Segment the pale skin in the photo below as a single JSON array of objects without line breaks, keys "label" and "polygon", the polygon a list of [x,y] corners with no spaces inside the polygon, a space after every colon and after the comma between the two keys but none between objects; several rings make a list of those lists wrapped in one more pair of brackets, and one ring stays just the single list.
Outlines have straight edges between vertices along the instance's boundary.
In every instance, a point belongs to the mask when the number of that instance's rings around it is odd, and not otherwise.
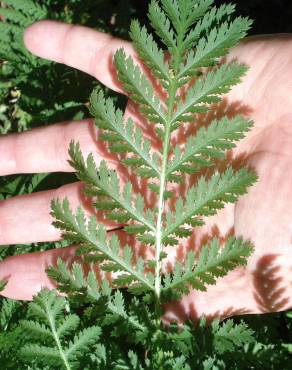
[{"label": "pale skin", "polygon": [[[237,314],[256,313],[285,310],[292,306],[292,118],[292,36],[288,35],[250,37],[230,52],[228,60],[236,59],[251,67],[240,85],[235,87],[225,100],[228,106],[239,102],[243,112],[255,121],[254,128],[239,144],[233,155],[244,155],[245,163],[256,170],[260,180],[235,205],[231,205],[207,221],[206,225],[196,231],[192,242],[195,246],[202,243],[202,239],[215,234],[222,239],[231,232],[254,242],[255,250],[246,267],[237,269],[224,278],[219,279],[217,286],[210,286],[205,293],[193,292],[180,303],[172,304],[167,311],[170,318],[197,317],[201,315],[225,317]],[[93,76],[113,90],[122,93],[121,87],[116,80],[111,67],[112,56],[117,48],[124,47],[128,53],[134,54],[130,43],[87,28],[43,20],[31,26],[26,30],[24,38],[27,48],[35,55],[76,68]],[[91,120],[62,123],[0,138],[1,157],[0,162],[0,175],[62,171],[67,172],[73,171],[67,161],[68,157],[67,150],[71,138],[79,142],[84,153],[94,152],[96,160],[100,161],[105,156],[98,143],[98,135]],[[60,232],[51,225],[50,206],[51,199],[68,197],[74,207],[82,201],[80,184],[76,183],[52,190],[11,198],[0,203],[0,245],[60,240]],[[28,300],[44,286],[53,287],[44,270],[60,256],[70,262],[74,257],[74,246],[63,249],[15,256],[0,262],[0,279],[8,279],[8,283],[2,295],[10,298]],[[110,158],[113,167],[120,165]]]}]

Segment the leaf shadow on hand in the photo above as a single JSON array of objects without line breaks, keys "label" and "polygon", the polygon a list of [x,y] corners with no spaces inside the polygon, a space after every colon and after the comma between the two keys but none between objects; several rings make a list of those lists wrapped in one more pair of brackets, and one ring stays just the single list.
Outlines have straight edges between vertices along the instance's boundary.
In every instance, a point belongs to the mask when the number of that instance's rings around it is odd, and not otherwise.
[{"label": "leaf shadow on hand", "polygon": [[[278,312],[287,309],[290,300],[289,295],[285,286],[283,286],[284,280],[279,274],[281,267],[276,262],[278,254],[267,254],[260,258],[257,263],[255,270],[252,275],[252,282],[254,290],[253,295],[256,305],[256,307],[252,310],[244,307],[240,308],[236,308],[231,306],[223,310],[217,310],[210,314],[206,314],[204,315],[208,323],[212,322],[216,318],[223,320],[229,317],[249,314]],[[175,317],[181,322],[191,319],[196,324],[198,324],[201,316],[196,309],[196,302],[192,301],[186,305],[185,302],[173,302],[167,306],[167,312],[169,319],[166,315],[165,322],[170,323]],[[236,292],[234,292],[234,297],[236,297]]]},{"label": "leaf shadow on hand", "polygon": [[253,274],[254,296],[258,308],[261,313],[273,312],[277,312],[287,308],[287,304],[289,303],[289,299],[288,292],[286,292],[286,288],[282,285],[283,279],[279,274],[281,267],[276,264],[276,260],[279,255],[277,254],[267,254],[260,258],[257,263],[256,268]]}]

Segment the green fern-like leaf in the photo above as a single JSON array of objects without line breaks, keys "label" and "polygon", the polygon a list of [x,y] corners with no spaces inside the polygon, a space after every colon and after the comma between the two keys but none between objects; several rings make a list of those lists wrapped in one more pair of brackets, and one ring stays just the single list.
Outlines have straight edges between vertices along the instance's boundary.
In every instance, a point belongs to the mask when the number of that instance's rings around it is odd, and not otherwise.
[{"label": "green fern-like leaf", "polygon": [[184,264],[176,262],[174,269],[173,274],[165,274],[163,292],[167,297],[168,293],[177,299],[189,292],[190,288],[205,291],[207,285],[216,283],[216,278],[221,277],[225,275],[236,267],[247,263],[247,259],[250,255],[253,249],[251,243],[232,237],[226,241],[225,247],[220,250],[219,239],[213,239],[210,244],[203,247],[196,262],[194,252],[189,252],[186,257]]},{"label": "green fern-like leaf", "polygon": [[149,209],[146,213],[144,210],[145,206],[143,197],[138,194],[134,206],[132,199],[132,186],[130,182],[126,182],[122,192],[120,186],[118,177],[115,171],[109,169],[105,161],[102,161],[98,169],[91,154],[88,156],[86,164],[81,153],[79,145],[72,142],[70,146],[71,165],[78,171],[78,176],[84,183],[88,185],[88,190],[91,195],[101,196],[104,198],[95,203],[95,207],[100,210],[109,210],[107,217],[122,223],[134,220],[138,222],[145,227],[146,230],[153,231],[154,229],[154,214]]},{"label": "green fern-like leaf", "polygon": [[62,258],[58,258],[56,266],[53,266],[48,269],[48,275],[58,283],[58,290],[70,294],[71,298],[74,294],[79,301],[83,298],[87,299],[91,302],[95,302],[99,301],[102,296],[109,296],[111,292],[108,281],[104,279],[101,284],[97,280],[96,273],[93,268],[88,271],[86,277],[85,275],[83,266],[80,263],[74,262],[70,269],[61,259]]},{"label": "green fern-like leaf", "polygon": [[[232,18],[235,8],[232,4],[212,8],[213,0],[151,0],[149,7],[149,19],[156,36],[134,19],[129,27],[136,53],[129,57],[122,48],[117,51],[113,59],[119,81],[143,119],[132,118],[124,119],[122,110],[116,108],[113,99],[105,97],[103,92],[95,90],[91,97],[91,112],[98,130],[98,139],[107,142],[108,150],[115,155],[121,166],[129,167],[132,175],[139,177],[137,188],[129,180],[119,179],[119,169],[113,169],[103,160],[97,166],[92,153],[85,160],[77,143],[72,142],[69,149],[70,163],[85,186],[86,195],[91,197],[97,211],[115,222],[120,231],[113,230],[109,233],[97,221],[95,216],[87,217],[81,206],[73,213],[67,200],[53,200],[52,215],[55,219],[54,224],[71,244],[78,244],[77,254],[82,255],[86,262],[98,264],[101,271],[111,273],[111,286],[102,284],[97,280],[92,265],[88,274],[76,263],[70,269],[60,261],[49,272],[59,283],[60,289],[75,298],[81,296],[86,304],[91,305],[96,302],[105,316],[101,322],[105,329],[112,328],[110,338],[121,338],[129,332],[128,342],[142,345],[145,356],[140,368],[135,351],[122,353],[118,350],[106,354],[106,345],[96,347],[96,357],[100,355],[99,364],[119,369],[138,368],[169,369],[191,369],[187,359],[196,351],[187,324],[180,333],[177,327],[167,332],[162,324],[163,304],[179,298],[193,289],[204,291],[211,284],[238,266],[245,265],[252,251],[251,243],[240,238],[230,237],[221,249],[218,239],[213,239],[196,255],[190,251],[183,262],[175,262],[173,271],[164,273],[163,266],[167,266],[167,245],[178,246],[182,238],[191,237],[194,227],[203,225],[206,217],[214,215],[228,203],[234,203],[256,180],[256,174],[244,167],[236,171],[230,166],[223,172],[215,170],[207,176],[192,177],[206,167],[215,166],[216,159],[221,158],[251,129],[253,122],[239,115],[230,119],[226,116],[211,122],[208,126],[200,127],[199,115],[208,111],[242,79],[248,68],[236,62],[224,64],[222,57],[245,36],[252,22],[246,18]],[[250,336],[245,328],[228,323],[213,327],[214,347],[221,353],[243,345],[237,337],[242,335],[248,343]],[[71,340],[71,351],[64,346],[64,352],[73,363],[84,348],[84,342],[92,343],[91,329]],[[194,124],[197,131],[183,142],[178,140],[179,128]],[[67,328],[78,324],[73,317],[64,322],[60,334],[68,332]],[[134,246],[124,245],[120,237],[130,233],[134,241]],[[195,183],[178,196],[177,184],[186,180],[184,184]],[[165,56],[156,37],[168,48]],[[141,190],[147,184],[145,193],[136,190],[141,184]],[[173,346],[178,338],[183,342],[179,345]],[[147,130],[147,124],[151,129],[152,138]],[[36,326],[35,330],[43,331],[43,327]],[[139,297],[135,300],[131,298],[133,294]],[[44,312],[38,311],[39,318]]]},{"label": "green fern-like leaf", "polygon": [[68,359],[69,363],[70,361],[76,368],[78,365],[78,357],[84,354],[87,349],[88,351],[88,347],[93,344],[96,343],[100,334],[100,328],[96,327],[91,327],[83,330],[76,335],[74,337],[72,341],[70,341],[68,345],[65,349],[65,354]]},{"label": "green fern-like leaf", "polygon": [[35,339],[39,343],[33,343],[25,345],[21,350],[21,355],[28,359],[39,362],[46,365],[53,366],[57,366],[61,369],[71,370],[79,368],[79,357],[83,355],[88,346],[97,342],[102,330],[97,326],[90,327],[76,334],[72,340],[68,342],[63,339],[71,336],[78,326],[80,320],[77,315],[65,315],[66,302],[65,298],[58,297],[55,291],[50,291],[43,289],[34,299],[34,301],[29,305],[30,315],[37,321],[29,320],[23,320],[22,325]]},{"label": "green fern-like leaf", "polygon": [[131,37],[133,41],[135,46],[138,51],[141,58],[150,70],[153,71],[154,76],[158,78],[165,88],[167,88],[169,84],[170,78],[168,67],[164,60],[164,55],[163,51],[159,48],[154,40],[152,35],[148,33],[146,27],[141,27],[138,21],[133,21],[131,24]]},{"label": "green fern-like leaf", "polygon": [[[0,313],[0,323],[1,331],[4,332],[7,328],[9,325],[11,318],[12,320],[13,315],[17,310],[19,306],[19,303],[16,301],[11,299],[7,299],[3,298],[1,304],[2,302]],[[7,281],[5,281],[5,283],[4,288],[7,283]]]},{"label": "green fern-like leaf", "polygon": [[133,268],[133,254],[132,249],[128,246],[124,247],[123,255],[121,255],[121,247],[118,239],[115,233],[107,242],[106,231],[101,225],[98,226],[94,215],[90,219],[86,225],[85,214],[79,206],[75,216],[69,207],[69,203],[66,198],[63,202],[57,201],[52,201],[52,215],[59,221],[53,222],[55,226],[64,230],[64,237],[74,242],[87,246],[89,250],[96,252],[96,258],[103,263],[101,266],[104,271],[119,272],[124,272],[121,276],[117,276],[114,281],[117,286],[124,286],[125,282],[133,284],[128,288],[132,291],[139,292],[153,290],[153,278],[151,274],[146,277],[144,274],[144,262],[140,257]]},{"label": "green fern-like leaf", "polygon": [[253,331],[247,327],[247,325],[243,322],[236,324],[230,319],[226,321],[221,325],[219,324],[219,320],[214,320],[212,324],[212,330],[214,337],[214,343],[215,349],[218,353],[231,352],[235,350],[238,347],[242,346],[242,344],[246,344],[250,343],[254,341],[253,335]]},{"label": "green fern-like leaf", "polygon": [[[70,209],[68,201],[52,203],[52,215],[57,219],[53,224],[64,231],[63,235],[73,243],[80,243],[79,253],[85,253],[88,259],[99,261],[102,270],[117,273],[114,282],[117,287],[127,286],[132,293],[155,292],[156,300],[160,298],[162,271],[162,260],[167,256],[163,251],[164,245],[178,245],[180,239],[191,236],[193,227],[202,225],[205,217],[213,215],[227,203],[236,201],[256,179],[256,175],[245,168],[235,171],[230,167],[223,173],[214,173],[210,178],[200,177],[196,185],[188,189],[185,198],[181,196],[175,202],[174,211],[166,212],[167,202],[176,193],[168,189],[168,182],[178,182],[187,174],[198,172],[203,168],[214,164],[214,159],[223,157],[226,150],[234,148],[235,144],[252,126],[252,122],[238,116],[230,120],[225,117],[214,121],[207,127],[198,128],[197,133],[188,138],[185,147],[178,145],[171,149],[171,138],[181,124],[194,121],[194,114],[205,112],[235,85],[247,71],[247,67],[234,62],[203,71],[201,67],[214,66],[220,58],[245,35],[250,26],[250,20],[243,18],[237,18],[231,22],[230,17],[234,11],[234,6],[228,5],[210,9],[212,1],[164,0],[160,3],[154,0],[149,5],[149,19],[155,31],[168,48],[170,58],[168,62],[154,40],[152,35],[135,20],[131,25],[131,35],[140,58],[151,70],[168,95],[164,104],[161,100],[150,80],[139,66],[121,49],[116,52],[114,59],[118,77],[131,99],[139,105],[140,111],[149,123],[156,123],[156,131],[161,141],[162,149],[154,153],[151,143],[131,118],[124,122],[122,112],[114,107],[113,101],[105,98],[102,92],[94,92],[91,98],[91,112],[100,131],[99,137],[108,142],[110,151],[123,154],[123,164],[147,179],[149,188],[157,197],[154,209],[146,209],[143,194],[134,194],[132,184],[127,181],[122,188],[116,171],[109,169],[104,161],[97,167],[91,154],[84,160],[79,145],[72,142],[70,146],[70,163],[77,172],[78,178],[86,184],[85,192],[95,200],[94,206],[122,226],[126,232],[132,234],[146,246],[155,247],[155,257],[146,262],[140,258],[134,263],[132,248],[126,246],[122,252],[117,235],[107,239],[105,230],[92,216],[88,221],[80,206],[74,215]],[[71,277],[67,276],[69,286],[84,288],[84,277],[79,270],[79,279],[72,281]],[[189,87],[185,97],[180,96],[180,89],[191,77],[197,77],[193,86]],[[219,266],[222,255],[214,246],[212,251],[217,253]],[[146,267],[156,271],[146,275]],[[196,47],[194,51],[188,49],[194,42]],[[240,264],[240,254],[233,260]],[[180,276],[182,271],[174,272],[174,276]],[[216,255],[212,261],[216,264]],[[149,182],[153,177],[156,182]]]},{"label": "green fern-like leaf", "polygon": [[121,153],[127,152],[134,154],[130,157],[128,157],[123,162],[128,165],[132,166],[136,168],[142,167],[152,171],[153,177],[157,177],[159,174],[159,157],[151,155],[151,142],[145,138],[143,136],[142,130],[135,126],[134,121],[130,118],[124,123],[122,111],[114,108],[113,100],[109,98],[105,99],[102,91],[95,90],[91,96],[91,112],[95,117],[95,122],[98,128],[100,128],[104,131],[99,136],[101,140],[106,140],[109,144],[112,152]]},{"label": "green fern-like leaf", "polygon": [[235,8],[235,4],[223,4],[218,8],[215,6],[209,7],[202,17],[197,21],[195,25],[185,37],[184,44],[185,48],[190,48],[189,52],[192,52],[191,49],[201,38],[205,39],[208,34],[212,29],[215,26],[219,24],[226,19],[230,19],[230,15],[234,14]]},{"label": "green fern-like leaf", "polygon": [[[179,73],[179,77],[191,77],[196,69],[202,67],[211,66],[221,57],[227,54],[228,50],[236,44],[237,44],[240,39],[245,36],[251,25],[251,21],[248,19],[239,17],[231,23],[225,22],[218,28],[214,28],[209,32],[207,38],[201,38],[196,46],[196,51],[192,50],[188,53],[186,61],[184,65],[182,65]],[[190,45],[197,37],[201,33],[194,29],[194,32],[189,35],[185,41],[186,45]],[[223,12],[217,13],[217,17],[230,13],[233,10],[229,7],[225,7]],[[209,17],[206,19],[214,19],[213,17]]]},{"label": "green fern-like leaf", "polygon": [[193,87],[188,90],[185,100],[180,102],[173,116],[171,123],[173,125],[181,121],[194,121],[193,113],[202,113],[208,110],[208,104],[221,102],[220,95],[224,94],[230,91],[231,87],[232,86],[240,82],[241,77],[246,73],[247,69],[244,65],[239,65],[235,62],[228,65],[224,64],[217,69],[209,72],[202,78],[198,79]]},{"label": "green fern-like leaf", "polygon": [[20,12],[16,10],[7,8],[0,8],[0,15],[4,17],[5,20],[19,24],[23,26],[27,26],[27,18]]},{"label": "green fern-like leaf", "polygon": [[208,180],[204,177],[199,178],[197,185],[188,189],[185,201],[180,197],[177,202],[175,211],[166,213],[166,226],[163,232],[162,238],[169,244],[176,244],[176,239],[169,237],[174,236],[184,237],[191,235],[191,229],[185,229],[186,225],[194,226],[198,226],[204,223],[201,216],[210,216],[215,214],[219,209],[223,208],[225,203],[233,203],[238,199],[239,195],[243,194],[247,191],[247,187],[253,184],[256,179],[256,175],[245,168],[243,168],[236,172],[230,167],[223,173],[216,173]]},{"label": "green fern-like leaf", "polygon": [[[59,366],[62,370],[63,366],[63,362],[57,349],[39,345],[35,344],[29,344],[27,345],[21,349],[21,356],[28,360],[33,361],[37,360],[37,361],[42,363],[41,359],[43,359],[43,363],[44,363],[50,366]],[[65,367],[66,370],[71,369],[70,365],[69,365]]]},{"label": "green fern-like leaf", "polygon": [[[46,15],[46,9],[39,4],[33,1],[29,0],[4,0],[1,2],[9,6],[25,15],[28,18],[26,23],[29,22],[29,18],[32,16],[38,18],[44,18]],[[12,20],[17,22],[17,18],[13,18]]]},{"label": "green fern-like leaf", "polygon": [[179,2],[175,0],[167,0],[163,2],[163,8],[169,18],[172,22],[177,33],[182,33],[182,36],[185,36],[185,34],[193,24],[197,21],[205,14],[212,3],[212,0],[206,0],[195,3],[194,1],[184,0]]},{"label": "green fern-like leaf", "polygon": [[115,57],[115,64],[118,71],[118,75],[119,79],[123,82],[123,86],[126,91],[130,94],[131,99],[135,102],[140,105],[140,111],[144,113],[150,122],[157,123],[166,124],[166,119],[164,110],[161,105],[159,97],[155,93],[152,85],[145,75],[137,65],[135,65],[131,56],[127,57],[122,48],[116,52]]},{"label": "green fern-like leaf", "polygon": [[170,21],[164,12],[160,7],[158,2],[154,0],[152,0],[149,6],[149,18],[152,26],[157,34],[169,49],[173,48],[176,44],[174,30],[172,29]]},{"label": "green fern-like leaf", "polygon": [[148,329],[144,326],[146,325],[141,324],[137,318],[133,315],[129,315],[129,312],[126,311],[125,306],[123,294],[118,290],[114,293],[113,297],[109,302],[107,307],[108,313],[105,317],[104,320],[104,324],[107,324],[115,322],[120,319],[124,320],[123,321],[123,322],[127,322],[133,329],[140,331],[145,331]]},{"label": "green fern-like leaf", "polygon": [[198,172],[203,168],[214,164],[213,159],[225,157],[224,156],[225,151],[234,148],[235,144],[234,142],[243,138],[245,133],[251,128],[252,122],[247,120],[240,116],[237,116],[229,120],[225,116],[220,120],[215,120],[210,123],[207,128],[201,127],[196,134],[196,135],[188,137],[183,152],[180,145],[176,146],[173,151],[174,156],[167,169],[167,176],[171,177],[174,172],[184,173],[194,173]]}]

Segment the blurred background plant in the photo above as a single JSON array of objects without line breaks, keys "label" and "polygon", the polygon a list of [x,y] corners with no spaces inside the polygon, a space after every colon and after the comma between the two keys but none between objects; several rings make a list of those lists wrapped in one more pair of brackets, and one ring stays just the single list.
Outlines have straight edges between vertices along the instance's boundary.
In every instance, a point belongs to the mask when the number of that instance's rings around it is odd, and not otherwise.
[{"label": "blurred background plant", "polygon": [[[89,115],[87,108],[88,98],[93,88],[98,82],[86,74],[65,66],[37,58],[27,52],[22,41],[23,30],[29,25],[40,19],[53,19],[83,25],[128,39],[130,19],[134,17],[143,21],[146,13],[148,1],[141,0],[5,0],[0,2],[0,67],[0,134],[4,135],[9,133],[25,131],[31,128],[68,120],[85,118]],[[235,353],[224,353],[211,356],[200,366],[205,369],[291,369],[292,353],[292,312],[270,314],[243,316],[243,318],[255,332],[256,343],[243,346]],[[19,321],[27,316],[27,303],[0,298],[0,369],[39,369],[36,365],[26,365],[19,354],[19,350],[27,341],[26,335],[19,325]],[[292,3],[288,0],[236,0],[237,12],[241,15],[247,15],[255,21],[252,33],[256,34],[286,32],[292,32]],[[4,176],[0,178],[0,200],[17,195],[54,188],[75,181],[75,175],[66,173],[45,173]],[[60,243],[41,243],[26,245],[0,246],[0,260],[12,255],[48,249],[65,245]],[[71,312],[78,314],[83,311],[82,303],[78,306],[69,304]],[[114,95],[121,108],[125,103],[124,99]],[[233,1],[217,0],[216,5]]]}]

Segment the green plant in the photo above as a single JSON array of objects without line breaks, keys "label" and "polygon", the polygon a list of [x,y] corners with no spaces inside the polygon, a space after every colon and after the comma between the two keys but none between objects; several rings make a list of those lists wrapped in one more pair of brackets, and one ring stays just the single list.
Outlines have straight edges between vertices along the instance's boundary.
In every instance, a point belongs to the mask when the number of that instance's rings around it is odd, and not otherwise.
[{"label": "green plant", "polygon": [[[50,365],[59,367],[63,367],[67,370],[79,367],[79,358],[98,338],[100,334],[100,327],[93,327],[87,328],[76,334],[76,329],[79,325],[80,320],[78,316],[74,314],[63,315],[66,307],[66,299],[57,297],[55,291],[42,290],[41,292],[30,305],[30,313],[39,320],[38,321],[24,320],[21,323],[23,328],[27,329],[27,333],[31,333],[32,337],[36,336],[37,338],[41,335],[45,340],[47,345],[43,346],[32,344],[28,344],[22,348],[23,355],[34,360],[36,355],[45,366]],[[73,339],[69,341],[67,336],[72,336],[72,332],[75,334]],[[51,348],[49,345],[52,343]]]},{"label": "green plant", "polygon": [[[147,74],[122,50],[118,50],[114,58],[118,77],[133,102],[137,104],[140,112],[155,130],[155,139],[160,142],[160,149],[154,150],[151,141],[132,118],[124,122],[122,110],[115,108],[113,100],[105,97],[103,92],[95,90],[91,97],[91,111],[104,140],[108,142],[109,150],[119,156],[124,166],[129,167],[137,177],[146,178],[148,190],[156,199],[154,205],[148,206],[143,194],[134,191],[130,180],[122,184],[115,170],[109,168],[105,160],[97,167],[91,154],[85,161],[77,143],[72,142],[69,151],[71,164],[76,170],[78,178],[86,184],[85,193],[93,198],[95,209],[104,213],[128,234],[146,246],[149,258],[136,256],[132,245],[123,246],[116,231],[108,236],[105,227],[97,223],[95,215],[87,219],[81,206],[73,213],[67,200],[52,202],[52,214],[56,220],[53,224],[62,230],[66,241],[80,245],[77,252],[89,265],[87,274],[77,262],[70,270],[60,259],[57,266],[50,269],[49,273],[59,284],[59,290],[66,292],[74,308],[80,301],[85,304],[84,317],[96,318],[98,325],[94,353],[85,360],[83,367],[95,365],[99,368],[134,369],[190,369],[196,367],[213,368],[215,353],[231,352],[237,347],[252,341],[252,331],[243,323],[235,324],[231,319],[220,326],[217,320],[208,329],[201,319],[201,335],[205,338],[203,352],[198,343],[198,334],[190,321],[180,326],[163,324],[163,305],[173,300],[178,300],[192,289],[205,290],[207,284],[216,284],[216,278],[223,276],[239,265],[244,265],[252,250],[251,243],[240,238],[230,237],[222,249],[218,239],[211,240],[197,253],[187,252],[181,261],[176,261],[171,273],[162,268],[170,248],[176,248],[181,238],[190,238],[193,228],[204,223],[204,217],[213,215],[227,203],[236,201],[256,179],[256,175],[245,167],[235,171],[230,165],[224,172],[217,172],[214,160],[223,157],[226,150],[233,148],[253,124],[240,115],[230,120],[225,117],[213,121],[206,127],[197,127],[197,132],[188,138],[184,145],[171,146],[171,140],[183,125],[195,125],[200,114],[205,113],[246,74],[247,67],[233,62],[227,65],[221,63],[221,58],[246,34],[252,22],[245,18],[230,20],[235,6],[226,5],[211,9],[212,0],[161,0],[160,4],[154,0],[149,5],[149,19],[155,32],[167,49],[169,56],[166,61],[163,52],[147,29],[136,20],[131,23],[131,36],[138,54],[161,88],[155,89]],[[214,167],[212,176],[200,176],[194,185],[187,187],[185,195],[177,195],[170,183],[179,184],[205,168]],[[75,344],[71,341],[64,352],[55,339],[54,356],[60,365],[67,369],[76,368],[75,358],[63,357]],[[24,325],[38,332],[38,339],[45,342],[46,334],[57,331],[57,326],[49,329],[31,321]],[[113,273],[111,283],[100,283],[95,274],[96,262],[102,271]],[[22,353],[38,358],[40,346],[24,347]],[[42,348],[42,362],[53,353]],[[48,293],[43,291],[35,298],[38,303]],[[73,330],[72,320],[68,318],[67,330]],[[167,96],[163,102],[159,89]]]},{"label": "green plant", "polygon": [[[28,129],[42,123],[51,123],[87,115],[87,110],[83,103],[87,102],[89,93],[96,82],[83,74],[67,67],[49,63],[40,68],[37,60],[33,69],[31,62],[31,55],[27,54],[27,59],[20,50],[23,46],[21,35],[24,27],[16,18],[6,19],[5,24],[16,25],[0,32],[1,44],[0,92],[1,100],[0,110],[1,134]],[[279,313],[255,315],[246,315],[233,319],[234,325],[243,321],[253,330],[254,342],[247,344],[243,342],[229,351],[219,351],[214,335],[225,343],[228,337],[218,335],[215,323],[210,327],[203,322],[198,326],[189,325],[189,341],[184,334],[173,338],[183,353],[185,346],[192,350],[193,357],[187,361],[191,368],[206,369],[291,369],[291,314]],[[98,340],[102,345],[92,345],[89,350],[83,350],[83,355],[78,358],[81,369],[135,368],[130,362],[127,351],[130,346],[128,332],[118,340],[110,335],[119,329],[123,334],[126,327],[125,321],[117,320],[113,324],[103,325],[105,310],[103,301],[92,296],[94,290],[88,288],[95,281],[93,273],[84,272],[84,278],[77,264],[69,270],[61,260],[52,271],[60,282],[60,289],[70,292],[65,299],[67,304],[60,314],[60,320],[71,314],[76,315],[80,318],[79,331],[99,324],[103,328]],[[42,7],[46,18],[62,20],[69,23],[78,23],[127,38],[129,18],[133,15],[145,23],[145,1],[83,0],[11,0],[8,7],[23,12],[17,5],[25,8]],[[42,335],[32,336],[19,325],[20,320],[33,320],[32,312],[27,302],[15,301],[1,297],[0,302],[0,357],[1,369],[49,369],[39,358],[28,361],[19,350],[30,342],[51,346]],[[0,183],[1,199],[57,186],[68,181],[68,174],[52,174],[22,175],[2,177]],[[237,0],[236,5],[240,12],[250,15],[257,20],[252,32],[263,33],[284,32],[283,27],[290,27],[282,21],[278,24],[273,21],[275,9],[273,2],[269,4],[274,13],[267,11],[262,18],[260,1]],[[5,246],[0,249],[0,260],[8,256],[51,248],[58,243],[35,243],[29,245]],[[143,346],[131,342],[132,350],[138,354],[138,361],[142,363],[144,358]],[[26,16],[26,24],[30,24],[38,20],[41,13],[37,11]],[[284,12],[289,16],[289,6],[284,3],[276,9],[280,15]],[[127,310],[132,297],[123,290],[125,305]],[[73,337],[69,335],[62,342],[65,349]],[[6,39],[6,31],[12,28],[16,30]],[[115,14],[116,23],[112,24],[109,19]],[[14,59],[10,59],[11,46],[14,51]],[[133,364],[135,356],[130,352]],[[5,1],[1,1],[1,7],[5,6]],[[69,180],[73,181],[74,177],[70,176]],[[106,288],[102,293],[106,296]],[[36,323],[40,320],[35,316]],[[18,83],[20,76],[22,81]],[[54,367],[60,369],[60,365]]]}]

